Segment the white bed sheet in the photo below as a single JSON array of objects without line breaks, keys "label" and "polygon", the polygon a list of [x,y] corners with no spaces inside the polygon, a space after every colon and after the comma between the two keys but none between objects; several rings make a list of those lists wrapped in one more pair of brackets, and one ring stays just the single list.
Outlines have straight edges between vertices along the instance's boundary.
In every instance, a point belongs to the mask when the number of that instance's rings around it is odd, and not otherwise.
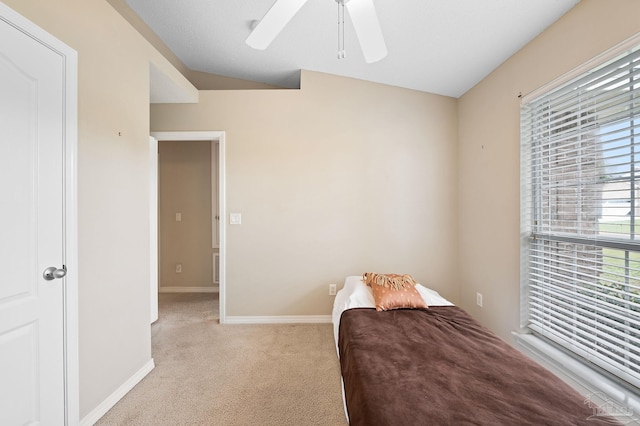
[{"label": "white bed sheet", "polygon": [[[342,312],[348,309],[357,308],[375,308],[375,302],[371,288],[366,285],[360,276],[350,276],[345,279],[344,287],[337,292],[334,302],[332,317],[336,350],[338,349],[338,335],[340,319]],[[428,306],[453,306],[451,302],[441,296],[435,291],[425,287],[420,284],[416,284],[416,288],[425,301]]]}]

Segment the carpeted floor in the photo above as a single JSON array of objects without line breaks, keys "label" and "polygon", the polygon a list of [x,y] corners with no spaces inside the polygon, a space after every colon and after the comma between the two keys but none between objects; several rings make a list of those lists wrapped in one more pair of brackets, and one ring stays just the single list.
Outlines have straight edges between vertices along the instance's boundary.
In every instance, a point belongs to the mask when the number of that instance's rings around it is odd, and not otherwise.
[{"label": "carpeted floor", "polygon": [[96,425],[203,425],[238,426],[243,425],[280,426],[297,425],[346,426],[342,402],[339,367],[332,336],[332,326],[328,324],[298,325],[222,325],[218,323],[217,294],[160,294],[159,307],[160,318],[152,327],[153,358],[157,367],[104,416]]}]

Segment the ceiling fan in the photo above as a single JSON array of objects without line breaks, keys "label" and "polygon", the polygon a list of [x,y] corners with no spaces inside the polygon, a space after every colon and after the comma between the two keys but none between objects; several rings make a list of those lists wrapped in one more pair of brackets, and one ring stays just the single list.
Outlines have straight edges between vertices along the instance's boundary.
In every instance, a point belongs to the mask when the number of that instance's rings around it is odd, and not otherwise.
[{"label": "ceiling fan", "polygon": [[[365,58],[366,63],[376,62],[387,56],[387,50],[377,15],[374,7],[373,0],[335,0],[338,5],[338,39],[339,58],[345,58],[344,45],[344,7],[348,11]],[[252,48],[262,50],[266,49],[298,11],[303,7],[307,0],[276,0],[274,4],[253,29],[246,42]]]}]

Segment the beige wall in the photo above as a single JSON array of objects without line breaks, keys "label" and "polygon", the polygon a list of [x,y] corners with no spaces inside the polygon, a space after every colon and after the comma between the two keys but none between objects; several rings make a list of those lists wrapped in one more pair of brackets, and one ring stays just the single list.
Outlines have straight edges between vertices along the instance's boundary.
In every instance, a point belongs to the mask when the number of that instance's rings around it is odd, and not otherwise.
[{"label": "beige wall", "polygon": [[171,69],[168,63],[104,0],[2,0],[8,5],[79,52],[79,77],[78,113],[79,126],[78,159],[79,283],[79,344],[80,418],[86,416],[151,359],[149,296],[149,153],[149,62],[154,61],[160,69]]},{"label": "beige wall", "polygon": [[[213,287],[212,256],[212,238],[211,141],[160,141],[159,146],[159,177],[160,189],[159,193],[160,253],[160,290],[167,287]],[[176,273],[176,264],[182,264],[182,273]],[[176,222],[176,213],[181,213],[181,221]]]},{"label": "beige wall", "polygon": [[[459,99],[458,196],[458,242],[461,287],[460,302],[461,306],[504,338],[511,340],[510,332],[519,328],[519,102],[518,93],[526,94],[560,76],[634,34],[640,30],[640,2],[636,0],[583,0],[576,7]],[[484,293],[483,308],[477,307],[475,303],[476,292]]]},{"label": "beige wall", "polygon": [[409,273],[456,301],[458,290],[456,251],[457,112],[455,99],[319,73],[302,71],[302,90],[201,91],[198,105],[152,105],[152,131],[219,130],[226,132],[227,212],[242,212],[242,225],[227,225],[227,315],[329,315],[333,298],[328,296],[328,283],[343,283],[345,276],[371,271]]}]

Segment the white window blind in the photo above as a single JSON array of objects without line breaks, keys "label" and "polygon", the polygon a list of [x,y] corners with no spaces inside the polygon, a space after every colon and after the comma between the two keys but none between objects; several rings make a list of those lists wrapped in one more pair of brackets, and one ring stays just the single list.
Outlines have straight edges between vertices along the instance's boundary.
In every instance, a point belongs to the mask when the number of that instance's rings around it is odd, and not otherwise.
[{"label": "white window blind", "polygon": [[523,105],[521,111],[522,225],[525,242],[523,249],[523,302],[525,326],[535,333],[565,348],[584,360],[610,372],[636,387],[640,387],[640,50],[634,49]]}]

